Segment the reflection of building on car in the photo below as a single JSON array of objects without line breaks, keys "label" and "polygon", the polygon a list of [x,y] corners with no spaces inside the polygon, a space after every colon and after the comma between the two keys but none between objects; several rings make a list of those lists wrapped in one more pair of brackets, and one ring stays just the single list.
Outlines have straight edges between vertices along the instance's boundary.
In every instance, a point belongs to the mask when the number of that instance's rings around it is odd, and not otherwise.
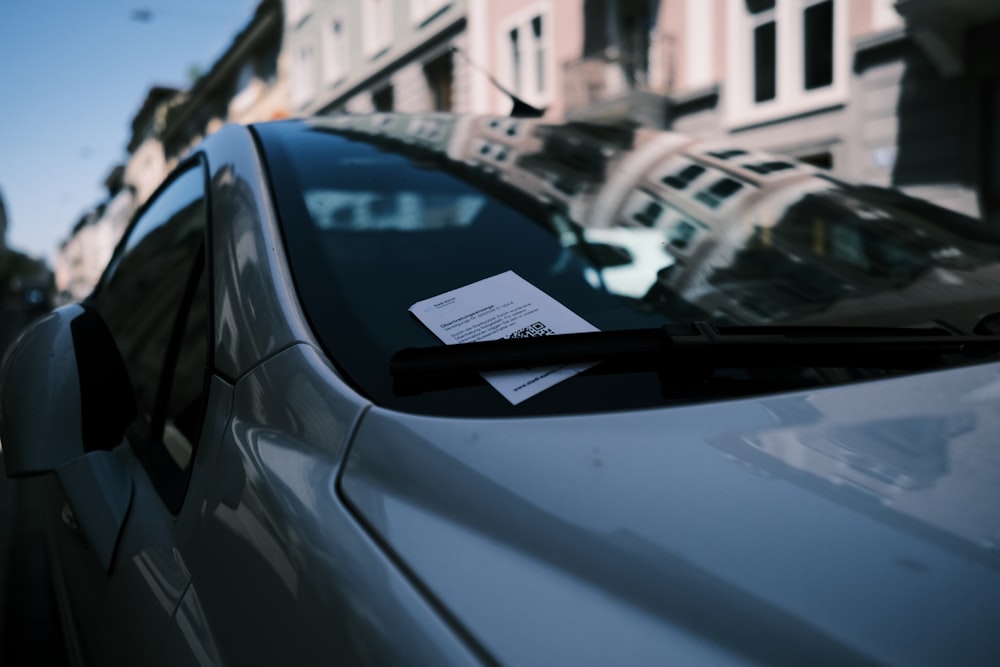
[{"label": "reflection of building on car", "polygon": [[981,428],[982,412],[974,409],[943,413],[936,409],[933,397],[926,397],[921,415],[908,408],[904,417],[897,412],[905,402],[921,401],[920,392],[906,393],[902,400],[884,400],[879,403],[880,416],[874,419],[859,402],[846,403],[815,396],[777,399],[767,404],[775,423],[759,430],[727,434],[713,440],[712,444],[758,470],[854,503],[877,515],[891,511],[898,520],[913,521],[942,545],[977,560],[982,558],[981,546],[997,539],[993,514],[973,499],[976,493],[995,493],[996,476],[976,470],[976,459],[995,460],[995,455],[982,447],[984,443],[965,437]]}]

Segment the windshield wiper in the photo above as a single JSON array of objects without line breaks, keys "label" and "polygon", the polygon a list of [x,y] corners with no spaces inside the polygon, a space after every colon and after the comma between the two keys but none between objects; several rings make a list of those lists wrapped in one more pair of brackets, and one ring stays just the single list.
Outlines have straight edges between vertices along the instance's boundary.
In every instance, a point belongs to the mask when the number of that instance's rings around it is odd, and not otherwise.
[{"label": "windshield wiper", "polygon": [[719,327],[703,322],[653,328],[568,334],[402,349],[392,356],[388,370],[396,381],[410,383],[472,373],[588,362],[609,362],[629,367],[678,370],[691,369],[801,367],[915,369],[941,365],[943,359],[954,356],[964,361],[983,358],[1000,351],[1000,335],[953,335],[943,328],[896,328],[816,326],[747,326]]}]

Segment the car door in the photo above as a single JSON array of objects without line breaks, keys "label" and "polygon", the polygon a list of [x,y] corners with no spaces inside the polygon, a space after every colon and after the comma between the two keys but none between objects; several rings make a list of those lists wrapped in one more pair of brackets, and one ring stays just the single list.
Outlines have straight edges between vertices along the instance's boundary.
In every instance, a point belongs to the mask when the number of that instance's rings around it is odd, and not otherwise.
[{"label": "car door", "polygon": [[197,158],[181,168],[139,214],[120,243],[90,301],[107,325],[125,362],[134,392],[137,416],[116,451],[131,479],[132,500],[110,568],[103,567],[82,538],[68,504],[58,493],[49,511],[58,515],[57,525],[50,535],[54,554],[53,565],[71,617],[70,634],[88,662],[99,664],[145,664],[153,662],[171,618],[191,578],[177,547],[177,518],[191,475],[204,418],[209,382],[209,293],[205,254],[208,212],[206,170]]}]

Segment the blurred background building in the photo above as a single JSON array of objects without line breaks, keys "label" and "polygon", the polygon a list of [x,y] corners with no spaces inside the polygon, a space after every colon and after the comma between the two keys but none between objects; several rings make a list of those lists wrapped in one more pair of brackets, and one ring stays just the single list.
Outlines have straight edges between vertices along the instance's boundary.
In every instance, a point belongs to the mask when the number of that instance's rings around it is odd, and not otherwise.
[{"label": "blurred background building", "polygon": [[6,236],[8,221],[4,199],[0,192],[0,360],[8,345],[32,318],[45,311],[51,306],[53,286],[52,276],[45,264],[9,247],[6,242]]},{"label": "blurred background building", "polygon": [[6,252],[6,242],[7,220],[6,208],[1,192],[0,195],[0,253]]},{"label": "blurred background building", "polygon": [[77,223],[59,255],[58,287],[69,299],[79,298],[96,279],[92,264],[103,265],[129,216],[139,207],[188,149],[224,124],[328,113],[449,111],[506,115],[513,104],[504,90],[545,111],[545,117],[667,129],[797,158],[845,179],[892,187],[997,225],[1000,219],[1000,65],[1000,2],[989,0],[424,0],[262,0],[246,25],[216,62],[186,91],[156,85],[147,92],[134,119],[120,183],[108,177],[109,199]]},{"label": "blurred background building", "polygon": [[60,248],[54,269],[56,283],[59,287],[60,299],[64,301],[79,301],[87,296],[99,278],[135,209],[137,191],[135,186],[124,184],[125,167],[117,164],[109,173],[104,182],[108,197],[91,211],[84,214],[75,224],[69,237]]}]

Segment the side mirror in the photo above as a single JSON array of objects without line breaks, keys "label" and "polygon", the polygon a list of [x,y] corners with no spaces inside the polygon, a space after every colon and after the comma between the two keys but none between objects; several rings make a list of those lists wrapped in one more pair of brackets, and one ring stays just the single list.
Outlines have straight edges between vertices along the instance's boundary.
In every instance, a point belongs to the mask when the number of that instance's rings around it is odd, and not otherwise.
[{"label": "side mirror", "polygon": [[135,404],[127,371],[111,335],[99,314],[81,305],[75,304],[57,309],[33,322],[11,346],[0,368],[0,441],[8,477],[22,477],[49,472],[90,451],[110,450],[121,442],[126,428],[136,416]]},{"label": "side mirror", "polygon": [[110,571],[114,551],[131,499],[132,481],[112,449],[120,444],[137,411],[127,370],[112,336],[97,311],[76,303],[56,310],[30,324],[9,349],[0,368],[0,440],[7,477],[23,477],[54,472],[91,548],[106,571]]}]

